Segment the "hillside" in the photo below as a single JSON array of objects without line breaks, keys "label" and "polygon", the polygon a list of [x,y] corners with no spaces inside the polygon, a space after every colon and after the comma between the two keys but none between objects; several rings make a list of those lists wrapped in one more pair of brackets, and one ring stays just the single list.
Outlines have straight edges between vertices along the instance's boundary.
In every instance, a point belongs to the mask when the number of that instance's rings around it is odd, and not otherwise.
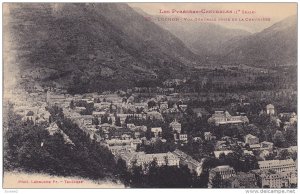
[{"label": "hillside", "polygon": [[297,64],[297,16],[292,16],[283,20],[260,32],[246,37],[234,39],[223,44],[219,52],[223,54],[223,60],[228,62],[233,61],[237,63],[241,63],[254,66],[265,66],[270,67],[274,65],[293,65]]},{"label": "hillside", "polygon": [[[159,78],[164,79],[171,77],[182,77],[184,72],[188,72],[190,68],[198,65],[199,57],[191,52],[178,38],[150,21],[146,21],[143,17],[126,4],[107,4],[103,3],[91,4],[31,4],[11,4],[9,8],[9,16],[4,18],[9,34],[10,49],[14,50],[17,54],[15,64],[20,70],[21,74],[47,84],[54,82],[67,87],[86,88],[83,90],[95,91],[115,88],[121,88],[129,86],[135,81]],[[8,39],[7,34],[3,36]]]}]

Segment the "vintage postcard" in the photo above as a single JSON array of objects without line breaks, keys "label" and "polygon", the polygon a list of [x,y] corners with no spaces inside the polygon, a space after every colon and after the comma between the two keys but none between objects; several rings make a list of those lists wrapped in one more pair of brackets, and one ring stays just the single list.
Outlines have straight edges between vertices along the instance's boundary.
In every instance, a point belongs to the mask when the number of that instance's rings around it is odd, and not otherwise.
[{"label": "vintage postcard", "polygon": [[3,3],[3,185],[3,189],[34,188],[208,188],[243,188],[254,189],[297,188],[297,58],[298,24],[297,3]]}]

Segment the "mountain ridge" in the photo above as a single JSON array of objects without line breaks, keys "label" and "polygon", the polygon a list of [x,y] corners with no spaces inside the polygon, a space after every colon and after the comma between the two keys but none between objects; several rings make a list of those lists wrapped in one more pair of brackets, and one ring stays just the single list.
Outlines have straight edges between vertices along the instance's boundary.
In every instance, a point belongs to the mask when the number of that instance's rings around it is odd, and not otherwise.
[{"label": "mountain ridge", "polygon": [[219,52],[223,54],[222,58],[228,62],[233,61],[237,63],[242,63],[256,66],[260,65],[268,67],[278,64],[291,64],[295,65],[297,62],[297,17],[294,15],[286,18],[261,31],[246,37],[230,42],[226,42],[220,50]]},{"label": "mountain ridge", "polygon": [[183,77],[183,73],[188,71],[198,65],[199,57],[186,48],[182,41],[167,31],[162,29],[155,24],[146,20],[126,4],[108,4],[104,3],[96,4],[42,4],[15,4],[10,9],[10,16],[8,26],[13,36],[12,41],[16,50],[22,53],[17,60],[21,65],[21,72],[32,69],[39,68],[46,68],[56,70],[52,75],[42,77],[42,81],[56,81],[64,85],[74,85],[74,79],[79,79],[81,83],[86,82],[82,87],[97,87],[101,89],[113,87],[113,83],[120,84],[118,87],[127,87],[138,80],[157,79],[166,79],[170,77]]},{"label": "mountain ridge", "polygon": [[[239,36],[240,37],[250,35],[251,33],[247,31],[242,29],[238,29],[228,28],[224,26],[217,24],[206,22],[199,22],[177,21],[179,22],[173,21],[158,21],[157,18],[164,18],[160,15],[150,15],[142,10],[142,9],[137,7],[133,7],[137,12],[146,17],[153,17],[153,22],[165,29],[169,31],[185,43],[186,46],[196,54],[200,55],[202,57],[206,57],[206,55],[211,55],[211,53],[217,54],[218,48],[225,42]],[[176,18],[181,18],[183,17],[176,16]]]}]

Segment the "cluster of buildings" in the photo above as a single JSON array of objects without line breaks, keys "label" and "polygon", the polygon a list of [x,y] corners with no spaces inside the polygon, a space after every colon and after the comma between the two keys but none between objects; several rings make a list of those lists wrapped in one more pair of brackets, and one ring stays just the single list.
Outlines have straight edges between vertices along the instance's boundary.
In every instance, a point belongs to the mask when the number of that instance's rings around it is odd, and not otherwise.
[{"label": "cluster of buildings", "polygon": [[14,107],[14,112],[20,116],[21,116],[23,121],[29,121],[35,123],[33,124],[49,123],[50,115],[46,108],[47,106],[44,93],[28,93],[24,91],[26,90],[20,89],[15,89],[17,90],[13,90],[8,94],[6,94],[7,98],[6,101],[12,103]]},{"label": "cluster of buildings", "polygon": [[[167,88],[166,91],[161,91],[160,88],[156,88],[156,92],[167,93],[167,96],[159,95],[154,99],[142,100],[135,100],[134,95],[126,98],[114,93],[92,93],[81,95],[71,95],[64,93],[45,92],[41,91],[33,93],[16,90],[10,99],[14,104],[14,111],[21,116],[24,121],[32,121],[34,124],[45,123],[50,135],[57,133],[61,133],[64,137],[65,143],[74,145],[67,135],[60,130],[57,124],[51,121],[50,113],[47,111],[47,107],[56,105],[62,108],[65,117],[70,119],[89,135],[91,138],[108,147],[116,159],[122,158],[129,169],[133,165],[145,167],[155,160],[158,166],[168,165],[169,166],[178,166],[183,165],[188,167],[191,172],[195,172],[199,177],[202,172],[202,167],[205,157],[200,161],[196,160],[190,155],[180,150],[181,146],[187,145],[190,139],[214,143],[214,150],[211,154],[217,159],[224,154],[225,156],[233,152],[232,147],[238,145],[243,147],[243,155],[257,155],[264,160],[258,162],[260,168],[249,172],[237,172],[230,166],[218,166],[210,170],[209,175],[209,187],[213,187],[213,180],[216,175],[220,175],[221,179],[227,181],[227,187],[237,188],[249,188],[262,187],[277,188],[290,187],[294,184],[297,184],[297,170],[295,162],[291,159],[285,160],[265,160],[266,156],[275,152],[273,142],[261,141],[257,137],[252,134],[245,135],[243,141],[237,138],[225,136],[218,139],[213,132],[207,131],[203,133],[204,140],[200,137],[189,138],[189,134],[183,128],[176,115],[185,113],[188,107],[185,103],[173,104],[171,107],[168,100],[181,99],[183,94],[176,94],[171,88]],[[159,142],[166,143],[167,140],[163,138],[164,129],[160,126],[148,126],[144,124],[131,122],[133,120],[156,120],[164,122],[166,114],[174,116],[173,122],[168,123],[175,142],[179,149],[171,152],[150,154],[137,150],[140,145],[150,145]],[[207,122],[215,127],[227,125],[245,125],[249,124],[249,118],[244,114],[232,115],[227,111],[217,110],[212,114],[202,108],[191,109],[197,117],[203,117],[208,118]],[[278,119],[284,121],[283,126],[287,127],[296,123],[297,119],[296,113],[281,113],[277,114],[274,106],[270,104],[266,106],[265,113],[274,119]],[[167,86],[181,84],[181,80],[172,80],[163,84]],[[138,92],[150,92],[145,88],[134,88],[133,91]],[[150,108],[149,101],[154,102]],[[296,151],[292,148],[287,148],[291,151]],[[150,138],[146,135],[150,133]]]},{"label": "cluster of buildings", "polygon": [[[249,172],[236,172],[233,167],[227,166],[229,165],[218,166],[212,169],[209,174],[209,182],[208,186],[211,188],[215,186],[231,188],[289,188],[297,186],[297,173],[296,162],[291,159],[287,159],[285,160],[280,160],[258,161],[259,169],[252,170]],[[219,181],[216,183],[214,179],[217,175],[220,177]],[[224,185],[214,185],[216,184],[223,184]]]}]

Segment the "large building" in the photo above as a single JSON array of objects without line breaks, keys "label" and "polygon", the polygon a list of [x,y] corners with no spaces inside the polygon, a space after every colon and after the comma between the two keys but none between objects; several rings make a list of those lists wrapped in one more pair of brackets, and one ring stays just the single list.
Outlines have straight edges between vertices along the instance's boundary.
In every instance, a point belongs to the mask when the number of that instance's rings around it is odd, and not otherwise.
[{"label": "large building", "polygon": [[154,160],[156,160],[158,166],[166,165],[171,166],[179,166],[179,158],[177,157],[173,154],[169,152],[167,153],[162,153],[150,154],[146,154],[142,152],[136,155],[136,160],[138,165],[142,165],[151,163]]},{"label": "large building", "polygon": [[212,179],[215,175],[219,174],[220,175],[222,179],[227,179],[236,175],[235,170],[231,167],[228,165],[224,165],[222,166],[218,166],[214,168],[210,171],[210,177],[212,177]]},{"label": "large building", "polygon": [[266,111],[268,115],[274,115],[275,113],[275,109],[274,105],[270,104],[269,103],[266,107]]},{"label": "large building", "polygon": [[184,166],[186,165],[190,170],[192,172],[196,172],[196,173],[199,177],[202,171],[202,162],[198,162],[198,161],[194,159],[190,156],[183,152],[177,149],[172,153],[175,155],[180,159],[180,164]]},{"label": "large building", "polygon": [[174,132],[181,133],[181,124],[178,122],[177,122],[176,118],[174,121],[170,123],[170,126],[173,131]]},{"label": "large building", "polygon": [[53,93],[48,90],[46,94],[46,100],[47,104],[51,106],[55,105],[66,108],[69,107],[70,103],[72,99],[70,96],[71,95],[65,94]]},{"label": "large building", "polygon": [[158,137],[161,136],[162,132],[162,128],[160,127],[153,127],[155,128],[151,128],[151,133],[155,134],[154,135],[154,137]]},{"label": "large building", "polygon": [[[210,170],[209,175],[208,189],[209,188],[215,187],[212,185],[214,184],[213,181],[215,177],[215,176],[220,175],[222,181],[223,180],[228,179],[232,177],[236,176],[236,173],[234,169],[228,165],[224,165],[222,166],[218,166]],[[217,186],[217,187],[221,187],[219,186],[221,185]]]},{"label": "large building", "polygon": [[258,188],[257,183],[257,181],[254,173],[252,173],[238,172],[237,175],[232,177],[228,179],[231,184],[231,188]]},{"label": "large building", "polygon": [[249,134],[244,137],[245,143],[251,145],[260,143],[259,142],[259,138],[256,137],[256,136]]},{"label": "large building", "polygon": [[232,116],[226,111],[215,111],[215,112],[208,120],[208,122],[217,126],[222,125],[230,124],[233,125],[240,124],[249,123],[247,116]]},{"label": "large building", "polygon": [[206,141],[208,141],[216,139],[216,136],[212,136],[214,135],[210,132],[204,132],[204,137]]},{"label": "large building", "polygon": [[273,145],[275,145],[271,142],[263,141],[265,142],[261,142],[260,145],[260,149],[271,150],[273,149]]},{"label": "large building", "polygon": [[129,146],[135,149],[137,148],[137,145],[142,143],[143,142],[139,139],[110,139],[112,140],[107,140],[105,141],[106,143],[109,147],[120,146]]},{"label": "large building", "polygon": [[125,152],[127,153],[122,153],[120,156],[126,163],[128,167],[131,167],[134,162],[137,166],[141,166],[143,167],[148,164],[149,164],[154,161],[156,161],[158,166],[168,165],[169,166],[179,166],[180,159],[177,156],[170,152],[166,153],[159,153],[151,154],[147,154],[143,152]]},{"label": "large building", "polygon": [[297,173],[295,172],[278,172],[267,170],[254,170],[253,172],[256,176],[258,181],[258,185],[262,188],[289,188],[294,186],[297,185]]},{"label": "large building", "polygon": [[286,160],[273,160],[259,161],[258,164],[260,169],[263,170],[273,170],[277,172],[294,172],[298,169],[296,169],[296,164],[292,159],[288,159]]}]

